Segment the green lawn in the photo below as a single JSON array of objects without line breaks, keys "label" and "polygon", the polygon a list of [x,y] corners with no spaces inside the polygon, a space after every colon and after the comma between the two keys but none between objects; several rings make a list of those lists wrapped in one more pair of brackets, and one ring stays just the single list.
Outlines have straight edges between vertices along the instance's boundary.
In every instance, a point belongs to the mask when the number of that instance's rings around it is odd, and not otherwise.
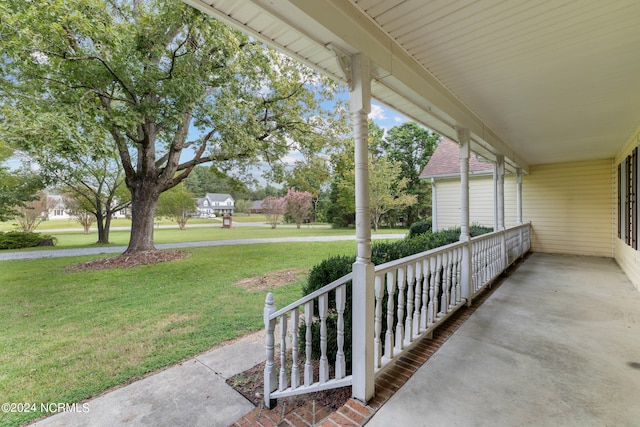
[{"label": "green lawn", "polygon": [[[68,272],[67,266],[93,258],[87,257],[0,262],[0,394],[2,402],[78,402],[113,387],[198,354],[222,342],[262,328],[262,313],[266,291],[252,291],[233,285],[240,279],[289,268],[311,267],[330,255],[355,253],[355,242],[264,244],[192,249],[187,259],[124,270],[110,270],[91,272]],[[300,297],[302,280],[273,290],[277,307],[282,307]],[[0,413],[0,426],[17,426],[39,415],[31,413]],[[198,229],[197,233],[226,236],[245,232],[239,228],[231,230]],[[167,233],[166,240],[175,239]]]},{"label": "green lawn", "polygon": [[[229,229],[223,229],[218,222],[205,227],[196,227],[195,224],[203,224],[195,222],[189,223],[184,231],[176,228],[157,228],[154,232],[154,243],[171,243],[197,241],[262,238],[298,237],[305,236],[355,236],[355,229],[332,229],[328,227],[312,227],[304,225],[299,229],[290,225],[282,226],[272,229],[268,226],[239,226]],[[97,231],[93,231],[86,236],[82,231],[80,226],[76,227],[77,231],[64,231],[74,225],[70,221],[48,221],[46,226],[44,233],[56,237],[57,241],[55,248],[48,247],[30,248],[24,250],[45,250],[93,246],[97,240]],[[130,232],[126,230],[111,229],[110,238],[111,245],[128,245]],[[381,229],[372,234],[385,234],[389,233],[406,234],[407,229]],[[113,228],[131,226],[125,220],[118,220]],[[49,224],[57,226],[50,228]]]},{"label": "green lawn", "polygon": [[[76,220],[52,220],[41,222],[35,231],[39,232],[43,230],[56,230],[73,228],[82,231],[82,227]],[[264,215],[254,214],[250,215],[242,214],[237,214],[232,217],[234,223],[245,223],[249,222],[266,223],[266,218]],[[222,218],[208,219],[195,218],[189,220],[187,226],[191,224],[209,224],[217,226],[221,225]],[[0,222],[0,231],[12,230],[17,228],[17,221],[12,221]],[[127,219],[112,219],[112,227],[131,226],[131,220]],[[156,223],[163,225],[176,225],[176,222],[165,218],[156,219]],[[95,223],[91,228],[95,229]]]}]

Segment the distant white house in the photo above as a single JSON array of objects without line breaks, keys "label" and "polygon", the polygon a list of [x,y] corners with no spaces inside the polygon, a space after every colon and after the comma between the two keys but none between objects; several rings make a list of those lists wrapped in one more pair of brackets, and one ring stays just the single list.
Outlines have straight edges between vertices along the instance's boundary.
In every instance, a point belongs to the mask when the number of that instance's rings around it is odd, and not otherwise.
[{"label": "distant white house", "polygon": [[[67,208],[64,197],[56,194],[47,194],[47,212],[43,212],[43,216],[48,220],[71,220],[76,218],[76,217],[71,210]],[[129,212],[128,208],[119,211],[113,214],[112,218],[126,218]],[[114,205],[118,203],[115,200]]]},{"label": "distant white house", "polygon": [[74,219],[74,215],[71,215],[65,204],[64,199],[61,195],[55,195],[47,195],[47,219],[52,220],[65,220]]},{"label": "distant white house", "polygon": [[230,194],[212,193],[207,193],[204,198],[197,198],[197,211],[199,217],[214,215],[234,214],[235,202],[233,198]]}]

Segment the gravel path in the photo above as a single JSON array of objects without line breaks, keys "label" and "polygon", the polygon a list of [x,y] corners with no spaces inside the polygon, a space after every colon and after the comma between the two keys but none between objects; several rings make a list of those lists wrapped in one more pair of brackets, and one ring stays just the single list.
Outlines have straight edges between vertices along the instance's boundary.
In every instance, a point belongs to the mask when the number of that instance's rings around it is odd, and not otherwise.
[{"label": "gravel path", "polygon": [[[355,236],[309,236],[307,237],[265,238],[247,239],[225,240],[193,242],[188,242],[165,244],[155,244],[157,249],[189,248],[202,247],[234,245],[270,243],[305,242],[322,242],[355,240]],[[99,254],[106,254],[121,253],[126,250],[126,246],[111,246],[107,247],[101,247],[53,250],[43,250],[24,252],[0,252],[0,261],[48,258],[70,257]],[[404,238],[405,234],[380,234],[371,236],[373,240],[386,239],[397,239]]]}]

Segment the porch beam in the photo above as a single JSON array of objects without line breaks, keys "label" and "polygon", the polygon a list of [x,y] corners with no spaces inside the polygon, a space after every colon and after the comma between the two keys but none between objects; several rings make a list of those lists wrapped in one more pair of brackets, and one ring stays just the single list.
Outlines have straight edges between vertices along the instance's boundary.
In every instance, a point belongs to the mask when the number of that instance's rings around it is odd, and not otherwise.
[{"label": "porch beam", "polygon": [[351,82],[349,96],[349,101],[355,144],[355,194],[356,216],[356,260],[352,267],[354,276],[352,291],[353,306],[352,311],[353,333],[352,372],[353,376],[352,397],[365,403],[374,396],[375,387],[373,348],[374,336],[374,280],[375,268],[371,261],[371,227],[368,158],[368,118],[371,102],[371,66],[369,58],[361,54],[353,54],[350,59]]}]

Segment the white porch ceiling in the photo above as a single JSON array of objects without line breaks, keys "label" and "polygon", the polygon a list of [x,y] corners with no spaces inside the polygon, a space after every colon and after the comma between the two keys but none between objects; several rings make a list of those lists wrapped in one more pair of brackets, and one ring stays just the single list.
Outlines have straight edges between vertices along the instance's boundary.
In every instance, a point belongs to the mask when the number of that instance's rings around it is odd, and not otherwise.
[{"label": "white porch ceiling", "polygon": [[183,0],[219,19],[225,21],[343,82],[345,77],[331,50],[336,48],[347,53],[363,52],[374,62],[373,97],[434,130],[455,139],[455,125],[471,129],[474,151],[489,158],[498,153],[504,154],[511,166],[519,165],[527,170],[529,165],[612,158],[640,124],[640,1],[636,0],[430,0]]}]

